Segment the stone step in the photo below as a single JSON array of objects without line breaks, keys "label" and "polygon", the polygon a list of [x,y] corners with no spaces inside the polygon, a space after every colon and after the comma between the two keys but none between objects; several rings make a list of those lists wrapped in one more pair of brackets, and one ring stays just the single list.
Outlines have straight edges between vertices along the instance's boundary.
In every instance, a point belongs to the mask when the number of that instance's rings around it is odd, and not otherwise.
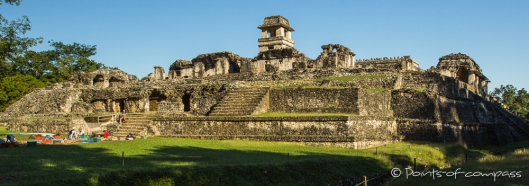
[{"label": "stone step", "polygon": [[214,107],[240,107],[255,106],[259,105],[260,101],[251,101],[247,102],[223,102],[219,103]]},{"label": "stone step", "polygon": [[263,94],[267,92],[268,91],[235,91],[231,92],[228,92],[227,95],[248,95],[259,94]]},{"label": "stone step", "polygon": [[224,111],[231,112],[229,111],[234,112],[243,112],[250,111],[250,112],[256,109],[256,107],[237,108],[223,107],[219,108],[213,108],[215,109],[211,111],[213,112],[217,112]]},{"label": "stone step", "polygon": [[212,113],[208,115],[213,116],[246,116],[251,114],[245,114],[247,113],[242,114],[234,113]]},{"label": "stone step", "polygon": [[262,99],[262,95],[258,97],[254,97],[250,98],[242,96],[234,97],[226,97],[220,101],[238,102],[243,101],[255,101],[260,100]]},{"label": "stone step", "polygon": [[239,106],[220,106],[220,107],[218,106],[213,108],[213,110],[252,110],[256,108],[258,106],[252,105],[243,105]]},{"label": "stone step", "polygon": [[249,115],[253,112],[251,111],[218,111],[210,113],[210,115],[221,114],[236,115]]},{"label": "stone step", "polygon": [[139,129],[143,129],[146,127],[140,126],[121,126],[120,125],[119,130],[124,130]]},{"label": "stone step", "polygon": [[209,115],[214,116],[220,116],[243,115],[250,115],[259,105],[269,89],[268,87],[253,87],[249,88],[241,88],[233,90],[227,93],[228,94],[213,107]]}]

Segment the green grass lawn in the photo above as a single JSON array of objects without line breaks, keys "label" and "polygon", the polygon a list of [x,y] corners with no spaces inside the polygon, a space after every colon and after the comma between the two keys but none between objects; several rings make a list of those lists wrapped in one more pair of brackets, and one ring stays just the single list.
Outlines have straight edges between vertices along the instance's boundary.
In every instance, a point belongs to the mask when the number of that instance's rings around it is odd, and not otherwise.
[{"label": "green grass lawn", "polygon": [[[452,149],[446,153],[451,153],[457,156],[451,167],[446,168],[441,170],[449,173],[444,173],[434,179],[432,176],[409,176],[406,178],[404,173],[398,178],[391,181],[389,185],[437,185],[441,186],[450,185],[529,185],[529,141],[512,143],[504,146],[492,146],[492,145],[470,149],[465,153],[468,153],[468,162],[464,163],[466,158],[461,154],[461,150]],[[457,177],[452,176],[454,171],[463,172],[459,173]],[[500,174],[506,174],[503,176],[493,176],[493,173]],[[510,177],[506,175],[512,173],[516,177]],[[520,177],[516,176],[519,173]],[[488,176],[482,176],[488,174]]]},{"label": "green grass lawn", "polygon": [[[139,139],[131,141],[112,141],[97,143],[65,145],[39,145],[35,147],[0,148],[0,185],[109,185],[113,183],[121,185],[323,185],[346,178],[354,177],[358,178],[377,172],[386,172],[395,167],[405,168],[412,165],[415,157],[418,165],[450,170],[459,167],[469,170],[522,170],[523,179],[503,179],[501,183],[521,183],[517,181],[527,181],[528,154],[520,151],[509,156],[509,152],[525,147],[529,147],[529,142],[513,143],[506,146],[489,146],[467,150],[459,145],[451,143],[401,142],[359,150],[330,147],[317,147],[305,146],[295,143],[234,140],[207,140],[153,137],[146,139]],[[402,179],[398,178],[390,183],[396,185],[416,185],[425,182],[439,185],[457,183],[449,179],[443,180],[419,179]],[[476,182],[461,182],[476,185],[494,183],[487,179],[481,178]],[[475,160],[467,164],[460,164],[464,161],[466,152]],[[6,131],[0,127],[0,135],[5,135]],[[122,168],[122,153],[126,154]]]}]

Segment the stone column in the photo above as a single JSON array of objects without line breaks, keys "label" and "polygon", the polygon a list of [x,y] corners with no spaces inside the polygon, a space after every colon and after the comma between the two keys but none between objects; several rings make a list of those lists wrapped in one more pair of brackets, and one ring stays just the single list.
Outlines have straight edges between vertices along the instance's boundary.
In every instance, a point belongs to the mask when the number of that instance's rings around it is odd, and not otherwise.
[{"label": "stone column", "polygon": [[289,39],[291,39],[291,32],[287,30],[286,33],[286,37]]},{"label": "stone column", "polygon": [[279,27],[276,31],[276,37],[279,36],[285,36],[284,29],[283,27]]},{"label": "stone column", "polygon": [[165,78],[166,77],[164,68],[159,66],[155,66],[154,69],[155,69],[154,72],[154,79],[155,81],[160,80],[164,80]]},{"label": "stone column", "polygon": [[474,85],[475,79],[475,74],[472,73],[468,75],[468,82],[466,82],[470,85]]}]

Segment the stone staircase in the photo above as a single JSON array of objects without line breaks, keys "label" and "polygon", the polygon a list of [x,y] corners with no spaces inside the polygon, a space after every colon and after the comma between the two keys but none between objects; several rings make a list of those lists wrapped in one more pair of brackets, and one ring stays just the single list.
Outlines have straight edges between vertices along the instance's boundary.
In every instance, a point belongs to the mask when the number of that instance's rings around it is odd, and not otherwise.
[{"label": "stone staircase", "polygon": [[266,103],[268,97],[269,87],[249,87],[247,88],[241,88],[234,90],[230,91],[220,102],[215,105],[209,115],[210,116],[235,116],[248,115],[255,114],[261,112],[259,107]]},{"label": "stone staircase", "polygon": [[147,131],[146,125],[147,125],[152,122],[152,120],[155,118],[147,114],[127,114],[127,118],[126,122],[124,122],[118,127],[117,131],[111,134],[111,135],[115,137],[126,136],[130,133],[131,133],[136,137],[138,137],[142,135],[145,135],[146,129]]}]

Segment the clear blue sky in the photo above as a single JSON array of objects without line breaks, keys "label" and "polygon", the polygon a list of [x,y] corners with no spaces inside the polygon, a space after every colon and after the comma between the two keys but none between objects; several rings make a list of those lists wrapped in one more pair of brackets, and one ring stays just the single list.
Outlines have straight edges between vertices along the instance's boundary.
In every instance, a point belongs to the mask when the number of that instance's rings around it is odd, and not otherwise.
[{"label": "clear blue sky", "polygon": [[[425,70],[437,64],[439,57],[447,54],[460,52],[471,56],[481,67],[485,75],[492,81],[489,87],[489,91],[501,85],[511,84],[518,88],[529,88],[528,73],[529,61],[525,55],[529,53],[529,0],[493,1],[489,0],[439,1],[426,0],[406,1],[285,1],[268,0],[264,1],[142,1],[135,0],[121,1],[69,1],[65,0],[47,1],[35,1],[23,0],[20,6],[0,5],[0,13],[10,21],[26,15],[31,19],[32,29],[26,36],[31,37],[43,37],[45,41],[52,40],[68,43],[76,42],[91,45],[97,45],[97,55],[92,58],[108,66],[116,67],[141,78],[152,72],[154,66],[162,66],[168,71],[169,66],[177,59],[190,60],[200,54],[223,51],[230,51],[245,57],[254,57],[258,54],[257,39],[262,35],[257,27],[265,17],[279,14],[289,19],[291,25],[295,30],[292,35],[296,48],[314,60],[321,51],[320,45],[331,43],[345,45],[357,54],[357,59],[410,55]],[[48,49],[47,42],[33,49],[38,51]]]}]

